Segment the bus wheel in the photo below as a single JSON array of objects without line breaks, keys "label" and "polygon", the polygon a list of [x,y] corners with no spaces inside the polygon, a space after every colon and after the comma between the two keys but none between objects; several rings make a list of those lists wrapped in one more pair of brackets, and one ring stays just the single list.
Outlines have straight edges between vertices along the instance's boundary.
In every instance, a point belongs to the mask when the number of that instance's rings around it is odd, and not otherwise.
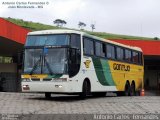
[{"label": "bus wheel", "polygon": [[118,91],[116,92],[117,96],[124,96],[124,91]]},{"label": "bus wheel", "polygon": [[46,92],[45,94],[45,98],[50,99],[51,97],[51,93],[50,92]]},{"label": "bus wheel", "polygon": [[130,96],[130,85],[128,81],[125,86],[125,96]]},{"label": "bus wheel", "polygon": [[135,91],[135,85],[133,81],[130,88],[130,94],[131,96],[135,96],[136,92]]},{"label": "bus wheel", "polygon": [[135,92],[135,94],[136,96],[140,96],[140,90],[139,90]]},{"label": "bus wheel", "polygon": [[80,97],[81,99],[85,99],[90,92],[90,85],[88,81],[86,79],[83,83],[82,92],[80,93]]}]

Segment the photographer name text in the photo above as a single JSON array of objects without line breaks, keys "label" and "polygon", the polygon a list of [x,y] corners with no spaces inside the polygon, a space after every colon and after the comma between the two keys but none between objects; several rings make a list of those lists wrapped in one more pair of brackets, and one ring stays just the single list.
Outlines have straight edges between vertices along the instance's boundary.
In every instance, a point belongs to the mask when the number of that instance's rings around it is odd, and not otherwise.
[{"label": "photographer name text", "polygon": [[28,1],[22,2],[16,1],[18,2],[3,2],[1,3],[2,5],[7,7],[8,8],[43,8],[48,5],[49,5],[49,2],[48,1],[44,2],[32,2]]}]

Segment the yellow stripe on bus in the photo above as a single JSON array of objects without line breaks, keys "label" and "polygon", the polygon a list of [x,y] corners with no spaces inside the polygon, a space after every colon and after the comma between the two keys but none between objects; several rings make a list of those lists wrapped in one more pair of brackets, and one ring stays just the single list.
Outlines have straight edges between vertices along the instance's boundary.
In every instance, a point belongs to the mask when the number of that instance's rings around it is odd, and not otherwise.
[{"label": "yellow stripe on bus", "polygon": [[43,75],[22,75],[22,78],[41,78],[39,79],[43,78],[47,78],[48,76],[49,75],[45,75],[41,74]]}]

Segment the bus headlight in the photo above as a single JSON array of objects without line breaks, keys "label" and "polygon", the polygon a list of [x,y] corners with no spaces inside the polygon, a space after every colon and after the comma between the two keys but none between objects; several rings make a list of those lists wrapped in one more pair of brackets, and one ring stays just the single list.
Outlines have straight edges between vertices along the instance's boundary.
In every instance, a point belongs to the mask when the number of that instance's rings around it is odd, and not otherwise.
[{"label": "bus headlight", "polygon": [[32,81],[28,78],[24,78],[23,77],[22,82],[29,82]]}]

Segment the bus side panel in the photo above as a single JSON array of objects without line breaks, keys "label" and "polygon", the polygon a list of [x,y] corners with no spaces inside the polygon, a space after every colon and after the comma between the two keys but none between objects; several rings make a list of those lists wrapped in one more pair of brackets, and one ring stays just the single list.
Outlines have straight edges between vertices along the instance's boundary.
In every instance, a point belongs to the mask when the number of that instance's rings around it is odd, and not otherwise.
[{"label": "bus side panel", "polygon": [[109,61],[110,68],[112,72],[112,76],[115,83],[116,83],[116,87],[118,91],[124,91],[125,86],[127,79],[130,83],[131,85],[132,81],[134,81],[136,86],[136,90],[138,90],[142,88],[143,78],[143,66],[132,64],[125,63],[121,62]]},{"label": "bus side panel", "polygon": [[82,89],[82,85],[85,78],[88,78],[90,80],[91,86],[91,90],[92,92],[111,91],[117,91],[116,86],[115,88],[114,80],[113,82],[110,70],[109,65],[106,60],[97,58],[87,57],[85,56],[82,61],[80,72],[72,79],[78,79],[79,81],[77,88],[78,88]]},{"label": "bus side panel", "polygon": [[[110,60],[100,59],[102,58],[88,57],[84,57],[81,63],[81,66],[80,70],[78,74],[72,78],[69,79],[76,82],[72,82],[74,87],[72,87],[73,91],[80,92],[82,91],[83,80],[84,82],[85,78],[88,78],[90,80],[91,86],[91,90],[92,92],[105,91],[124,91],[125,86],[127,79],[130,83],[134,80],[135,81],[136,89],[136,90],[140,90],[138,89],[142,88],[143,78],[143,66],[132,64],[121,62],[114,61]],[[119,66],[120,64],[121,66],[122,67],[117,67],[116,69],[115,65]],[[78,82],[74,81],[77,80],[78,80]]]},{"label": "bus side panel", "polygon": [[114,83],[110,69],[110,67],[107,60],[96,58],[92,58],[96,74],[99,81],[102,85],[107,86],[115,86],[115,83]]}]

